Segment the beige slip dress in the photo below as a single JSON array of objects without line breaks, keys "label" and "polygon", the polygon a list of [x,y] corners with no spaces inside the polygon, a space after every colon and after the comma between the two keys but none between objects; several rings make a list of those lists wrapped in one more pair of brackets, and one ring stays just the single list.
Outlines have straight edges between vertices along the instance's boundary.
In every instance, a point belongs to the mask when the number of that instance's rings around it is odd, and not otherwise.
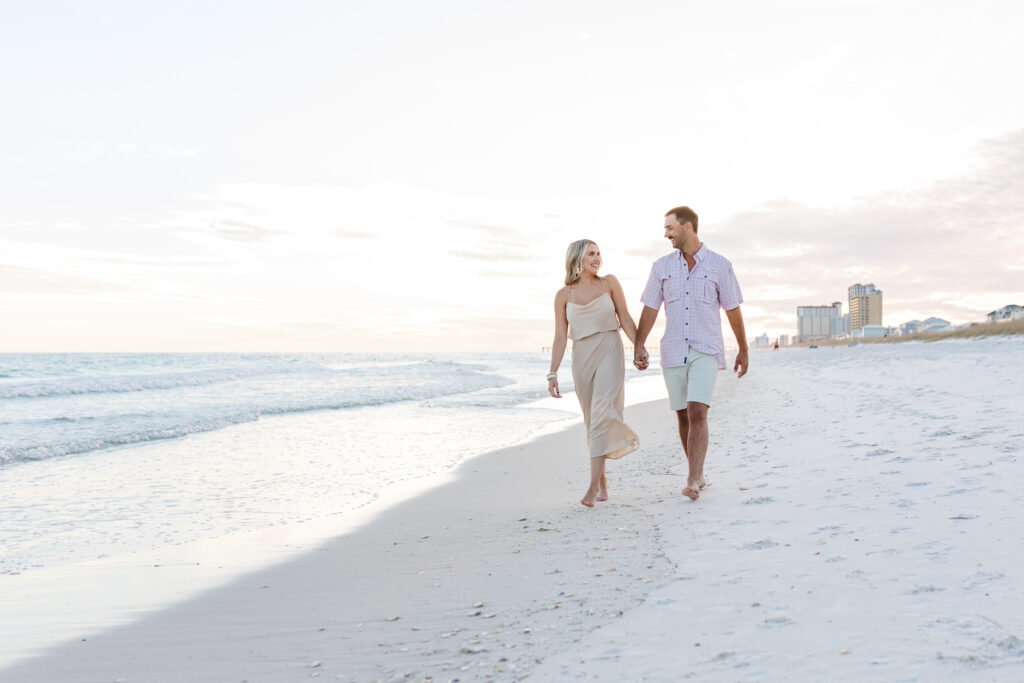
[{"label": "beige slip dress", "polygon": [[[572,354],[572,372],[576,394],[580,403],[586,425],[590,457],[619,458],[637,449],[639,445],[638,436],[624,422],[624,350],[619,331],[620,326],[613,302],[605,284],[605,292],[587,304],[579,305],[569,301],[565,309],[570,328],[569,335],[573,341]],[[569,299],[574,290],[570,286]]]}]

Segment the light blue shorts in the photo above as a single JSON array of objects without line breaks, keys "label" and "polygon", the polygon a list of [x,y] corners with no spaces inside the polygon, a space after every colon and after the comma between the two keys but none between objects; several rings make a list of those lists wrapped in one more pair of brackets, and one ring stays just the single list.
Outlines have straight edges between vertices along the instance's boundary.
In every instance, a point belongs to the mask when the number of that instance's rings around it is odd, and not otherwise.
[{"label": "light blue shorts", "polygon": [[677,411],[687,409],[687,402],[698,402],[710,406],[719,368],[717,359],[713,356],[699,352],[690,347],[687,354],[687,364],[683,366],[663,368],[663,376],[668,391],[671,409]]}]

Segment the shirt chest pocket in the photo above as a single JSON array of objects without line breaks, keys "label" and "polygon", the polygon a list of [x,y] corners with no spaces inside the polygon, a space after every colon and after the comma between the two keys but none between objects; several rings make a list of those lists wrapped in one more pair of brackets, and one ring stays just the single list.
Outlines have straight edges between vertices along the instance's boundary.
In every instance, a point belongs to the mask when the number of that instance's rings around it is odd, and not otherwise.
[{"label": "shirt chest pocket", "polygon": [[684,284],[682,278],[668,277],[662,280],[662,286],[664,294],[664,299],[666,303],[677,301],[682,297],[683,285]]},{"label": "shirt chest pocket", "polygon": [[719,301],[718,284],[712,277],[705,277],[700,284],[701,284],[700,298],[703,303],[708,304],[715,304]]}]

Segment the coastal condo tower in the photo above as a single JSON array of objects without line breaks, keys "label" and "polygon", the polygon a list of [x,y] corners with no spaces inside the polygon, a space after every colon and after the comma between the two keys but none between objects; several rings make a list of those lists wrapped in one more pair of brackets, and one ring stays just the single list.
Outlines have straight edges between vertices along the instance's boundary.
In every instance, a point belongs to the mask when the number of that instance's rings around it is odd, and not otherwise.
[{"label": "coastal condo tower", "polygon": [[858,283],[848,287],[850,333],[862,328],[867,325],[882,325],[882,291],[877,289],[873,283],[865,285]]},{"label": "coastal condo tower", "polygon": [[802,342],[832,338],[845,335],[848,331],[845,327],[846,320],[842,313],[842,302],[835,302],[831,305],[811,306],[797,306],[798,328],[797,340]]}]

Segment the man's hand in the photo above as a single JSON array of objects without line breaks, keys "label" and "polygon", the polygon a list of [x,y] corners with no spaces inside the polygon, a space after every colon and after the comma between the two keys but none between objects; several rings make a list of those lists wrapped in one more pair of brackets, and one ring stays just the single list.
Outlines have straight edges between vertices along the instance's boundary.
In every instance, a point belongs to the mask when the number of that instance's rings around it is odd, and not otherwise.
[{"label": "man's hand", "polygon": [[641,371],[647,369],[649,362],[649,357],[645,347],[642,345],[634,349],[634,366]]},{"label": "man's hand", "polygon": [[745,375],[749,368],[748,350],[744,349],[737,352],[737,354],[734,366],[734,371],[738,371],[737,378],[741,377]]}]

